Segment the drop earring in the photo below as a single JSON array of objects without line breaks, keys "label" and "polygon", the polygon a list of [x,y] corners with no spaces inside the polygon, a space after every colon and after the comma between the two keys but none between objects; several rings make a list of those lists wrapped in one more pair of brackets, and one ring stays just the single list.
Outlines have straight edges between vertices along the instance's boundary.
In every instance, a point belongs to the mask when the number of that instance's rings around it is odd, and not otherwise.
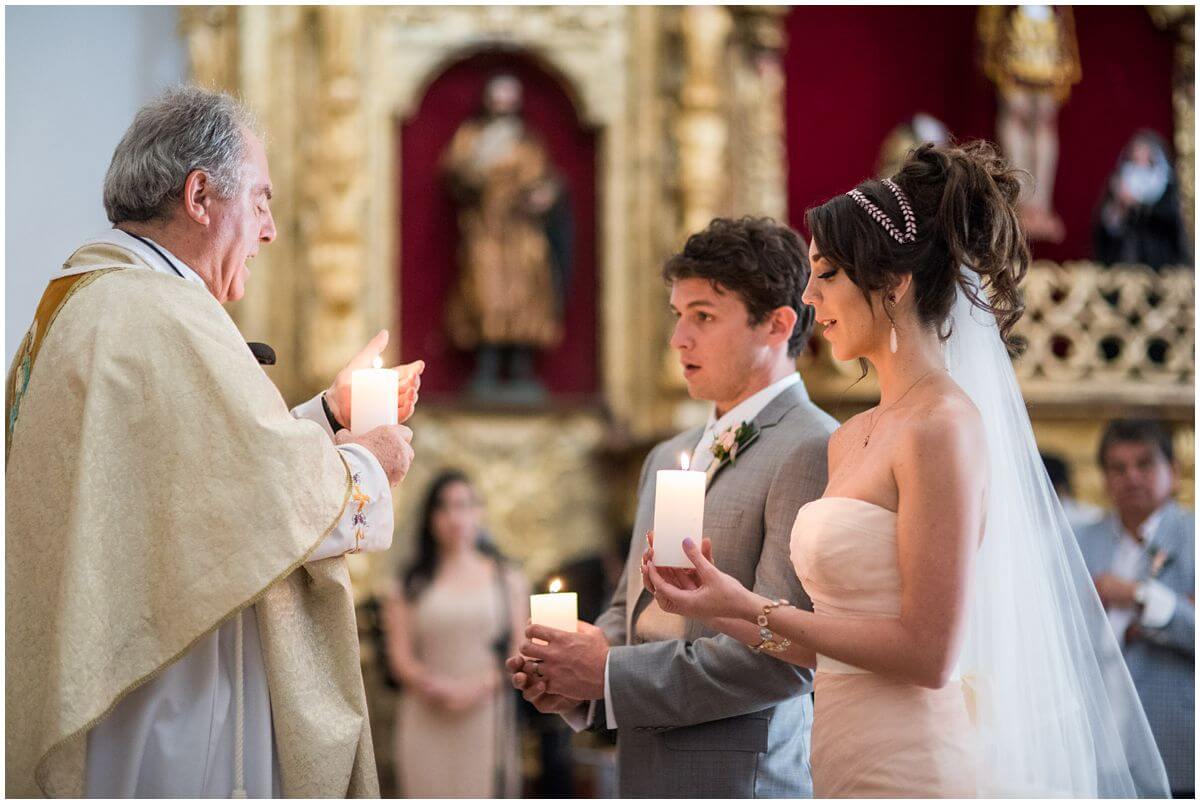
[{"label": "drop earring", "polygon": [[895,307],[896,299],[895,294],[889,294],[888,299],[893,305],[893,309],[889,316],[892,321],[892,325],[890,331],[889,341],[890,353],[895,354],[898,348],[898,338],[893,316]]}]

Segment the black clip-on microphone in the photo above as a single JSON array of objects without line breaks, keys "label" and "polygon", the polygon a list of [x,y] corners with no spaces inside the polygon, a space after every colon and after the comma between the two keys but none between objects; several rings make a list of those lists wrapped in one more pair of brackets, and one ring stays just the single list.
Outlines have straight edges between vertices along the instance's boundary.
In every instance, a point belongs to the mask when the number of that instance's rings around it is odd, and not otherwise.
[{"label": "black clip-on microphone", "polygon": [[266,343],[256,342],[246,342],[255,358],[260,365],[276,365],[276,355],[274,349]]}]

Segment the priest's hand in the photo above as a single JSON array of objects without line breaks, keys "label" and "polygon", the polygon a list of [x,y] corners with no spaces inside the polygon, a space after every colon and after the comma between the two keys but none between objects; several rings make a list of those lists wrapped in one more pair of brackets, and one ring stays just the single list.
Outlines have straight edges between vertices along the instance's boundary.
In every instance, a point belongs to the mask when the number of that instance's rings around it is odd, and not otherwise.
[{"label": "priest's hand", "polygon": [[581,705],[582,701],[547,692],[544,680],[537,675],[539,669],[537,662],[528,662],[523,656],[510,657],[506,662],[506,667],[512,675],[511,680],[513,687],[521,691],[524,698],[542,713],[551,714],[562,714],[570,711]]},{"label": "priest's hand", "polygon": [[335,443],[340,444],[355,443],[364,447],[374,455],[387,475],[390,485],[394,487],[400,483],[410,469],[415,454],[411,444],[413,434],[411,429],[403,425],[381,425],[360,436],[353,435],[350,430],[339,430],[335,436]]},{"label": "priest's hand", "polygon": [[[609,648],[608,640],[602,631],[590,623],[578,620],[576,633],[569,632],[532,623],[525,631],[528,642],[521,644],[520,653],[528,659],[539,660],[538,674],[548,692],[582,701],[602,699],[604,695],[604,674]],[[534,638],[549,643],[544,645],[533,643]]]},{"label": "priest's hand", "polygon": [[[390,337],[386,329],[376,334],[358,354],[353,357],[337,375],[325,395],[330,411],[341,425],[348,428],[350,424],[352,374],[357,369],[370,368],[385,348]],[[426,364],[419,360],[412,363],[392,367],[400,376],[398,400],[398,423],[402,424],[409,419],[415,410],[420,384],[420,377]]]}]

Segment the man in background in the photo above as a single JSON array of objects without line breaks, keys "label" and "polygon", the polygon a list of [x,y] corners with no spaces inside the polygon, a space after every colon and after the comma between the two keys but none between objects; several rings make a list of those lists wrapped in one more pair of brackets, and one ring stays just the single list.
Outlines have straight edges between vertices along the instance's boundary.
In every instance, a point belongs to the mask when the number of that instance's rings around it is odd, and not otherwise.
[{"label": "man in background", "polygon": [[1077,530],[1080,547],[1112,626],[1166,767],[1174,798],[1192,798],[1194,786],[1194,514],[1173,501],[1180,477],[1169,432],[1157,421],[1128,419],[1110,422],[1102,436],[1098,456],[1107,494],[1115,510],[1101,522]]}]

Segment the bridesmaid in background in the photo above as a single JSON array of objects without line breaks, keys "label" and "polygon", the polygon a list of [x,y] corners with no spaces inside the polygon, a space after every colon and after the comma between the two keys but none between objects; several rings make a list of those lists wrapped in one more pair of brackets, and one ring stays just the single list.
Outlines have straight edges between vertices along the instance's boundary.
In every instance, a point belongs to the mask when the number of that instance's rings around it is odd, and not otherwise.
[{"label": "bridesmaid in background", "polygon": [[389,596],[382,615],[390,672],[402,687],[397,714],[395,749],[399,794],[405,797],[447,797],[468,798],[515,797],[521,794],[515,702],[503,671],[503,660],[521,637],[528,617],[528,584],[518,570],[504,559],[487,538],[482,528],[483,504],[466,474],[450,469],[431,483],[421,514],[417,554]]}]

